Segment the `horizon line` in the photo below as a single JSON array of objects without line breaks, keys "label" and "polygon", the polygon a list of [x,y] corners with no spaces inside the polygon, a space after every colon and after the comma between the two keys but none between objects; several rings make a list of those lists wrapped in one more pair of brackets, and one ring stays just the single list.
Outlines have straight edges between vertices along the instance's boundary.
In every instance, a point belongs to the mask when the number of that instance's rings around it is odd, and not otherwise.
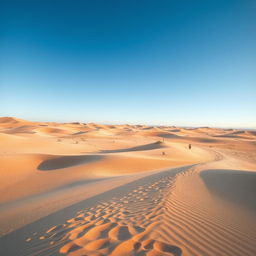
[{"label": "horizon line", "polygon": [[196,126],[186,125],[176,125],[172,124],[168,125],[160,124],[156,124],[136,123],[115,122],[111,123],[107,123],[99,121],[94,122],[90,121],[77,121],[79,120],[73,121],[43,121],[39,121],[34,119],[30,119],[22,118],[14,116],[0,116],[0,120],[2,118],[9,118],[16,119],[29,122],[44,123],[50,123],[69,124],[75,123],[86,124],[90,124],[109,125],[122,125],[141,126],[145,126],[162,127],[160,126],[171,127],[190,128],[212,128],[227,129],[231,129],[250,130],[256,130],[256,125],[255,127],[237,126],[222,126],[200,125]]}]

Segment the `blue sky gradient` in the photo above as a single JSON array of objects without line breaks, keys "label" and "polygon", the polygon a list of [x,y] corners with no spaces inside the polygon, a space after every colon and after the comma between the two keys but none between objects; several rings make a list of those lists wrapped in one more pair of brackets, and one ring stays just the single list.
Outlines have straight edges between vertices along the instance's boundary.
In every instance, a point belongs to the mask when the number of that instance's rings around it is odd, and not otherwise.
[{"label": "blue sky gradient", "polygon": [[15,116],[26,119],[40,121],[74,121],[108,123],[135,123],[194,126],[245,127],[256,128],[256,31],[256,2],[252,0],[176,0],[144,1],[66,0],[22,0],[0,0],[0,95],[0,116]]}]

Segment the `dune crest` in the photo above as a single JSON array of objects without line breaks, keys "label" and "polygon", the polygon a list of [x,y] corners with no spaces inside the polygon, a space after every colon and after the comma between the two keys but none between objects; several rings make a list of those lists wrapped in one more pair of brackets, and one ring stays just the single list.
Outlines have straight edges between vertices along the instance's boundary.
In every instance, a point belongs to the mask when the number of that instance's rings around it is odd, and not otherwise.
[{"label": "dune crest", "polygon": [[255,186],[256,152],[255,131],[204,127],[190,128],[167,126],[83,124],[78,122],[71,123],[33,122],[9,117],[0,119],[0,255],[11,256],[43,255],[97,256],[110,255],[160,256],[169,255],[181,256],[202,255],[213,256],[256,255],[256,225]]},{"label": "dune crest", "polygon": [[114,153],[123,152],[136,151],[140,151],[151,150],[155,149],[164,148],[165,146],[165,144],[163,142],[159,141],[156,142],[147,144],[134,147],[120,149],[112,150],[103,150],[100,152],[105,153]]}]

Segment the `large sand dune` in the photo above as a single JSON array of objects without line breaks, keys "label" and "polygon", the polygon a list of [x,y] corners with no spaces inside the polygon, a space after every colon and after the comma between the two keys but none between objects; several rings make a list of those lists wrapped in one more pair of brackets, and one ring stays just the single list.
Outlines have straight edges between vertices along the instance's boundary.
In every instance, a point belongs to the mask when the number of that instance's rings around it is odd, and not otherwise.
[{"label": "large sand dune", "polygon": [[[255,200],[256,174],[256,141],[255,131],[231,130],[204,127],[200,128],[188,128],[163,126],[159,127],[139,125],[108,125],[73,123],[38,123],[10,117],[0,118],[0,255],[12,256],[43,255],[125,255],[187,255],[226,256],[256,255],[256,209]],[[193,144],[190,150],[188,144]]]}]

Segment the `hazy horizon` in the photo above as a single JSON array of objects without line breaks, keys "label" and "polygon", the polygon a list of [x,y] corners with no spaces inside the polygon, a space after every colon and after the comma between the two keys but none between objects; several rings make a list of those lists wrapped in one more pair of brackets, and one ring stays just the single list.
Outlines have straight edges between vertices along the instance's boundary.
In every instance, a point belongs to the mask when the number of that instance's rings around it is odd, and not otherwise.
[{"label": "hazy horizon", "polygon": [[16,1],[10,0],[0,2],[1,15],[0,44],[1,59],[0,64],[0,116],[12,116],[33,121],[78,122],[145,124],[150,125],[170,125],[194,127],[205,126],[231,128],[256,129],[255,111],[256,82],[255,71],[256,64],[255,1],[245,0],[205,1],[201,0],[189,1],[100,1],[72,1],[68,0],[58,1]]},{"label": "hazy horizon", "polygon": [[212,128],[229,129],[233,129],[252,130],[256,130],[256,127],[242,127],[236,126],[238,127],[232,126],[213,126],[197,125],[193,126],[183,125],[172,124],[172,122],[167,123],[163,124],[155,123],[151,123],[150,121],[143,123],[129,122],[131,123],[119,122],[113,122],[105,121],[107,122],[95,121],[95,122],[88,120],[83,119],[79,120],[67,120],[59,121],[51,120],[43,119],[45,120],[33,119],[28,119],[20,117],[14,116],[0,116],[0,118],[15,118],[26,121],[30,122],[47,123],[58,123],[62,124],[69,123],[75,123],[88,124],[93,123],[101,125],[124,125],[145,126],[143,125],[150,127],[150,126],[155,127],[167,126],[171,127],[188,128]]}]

